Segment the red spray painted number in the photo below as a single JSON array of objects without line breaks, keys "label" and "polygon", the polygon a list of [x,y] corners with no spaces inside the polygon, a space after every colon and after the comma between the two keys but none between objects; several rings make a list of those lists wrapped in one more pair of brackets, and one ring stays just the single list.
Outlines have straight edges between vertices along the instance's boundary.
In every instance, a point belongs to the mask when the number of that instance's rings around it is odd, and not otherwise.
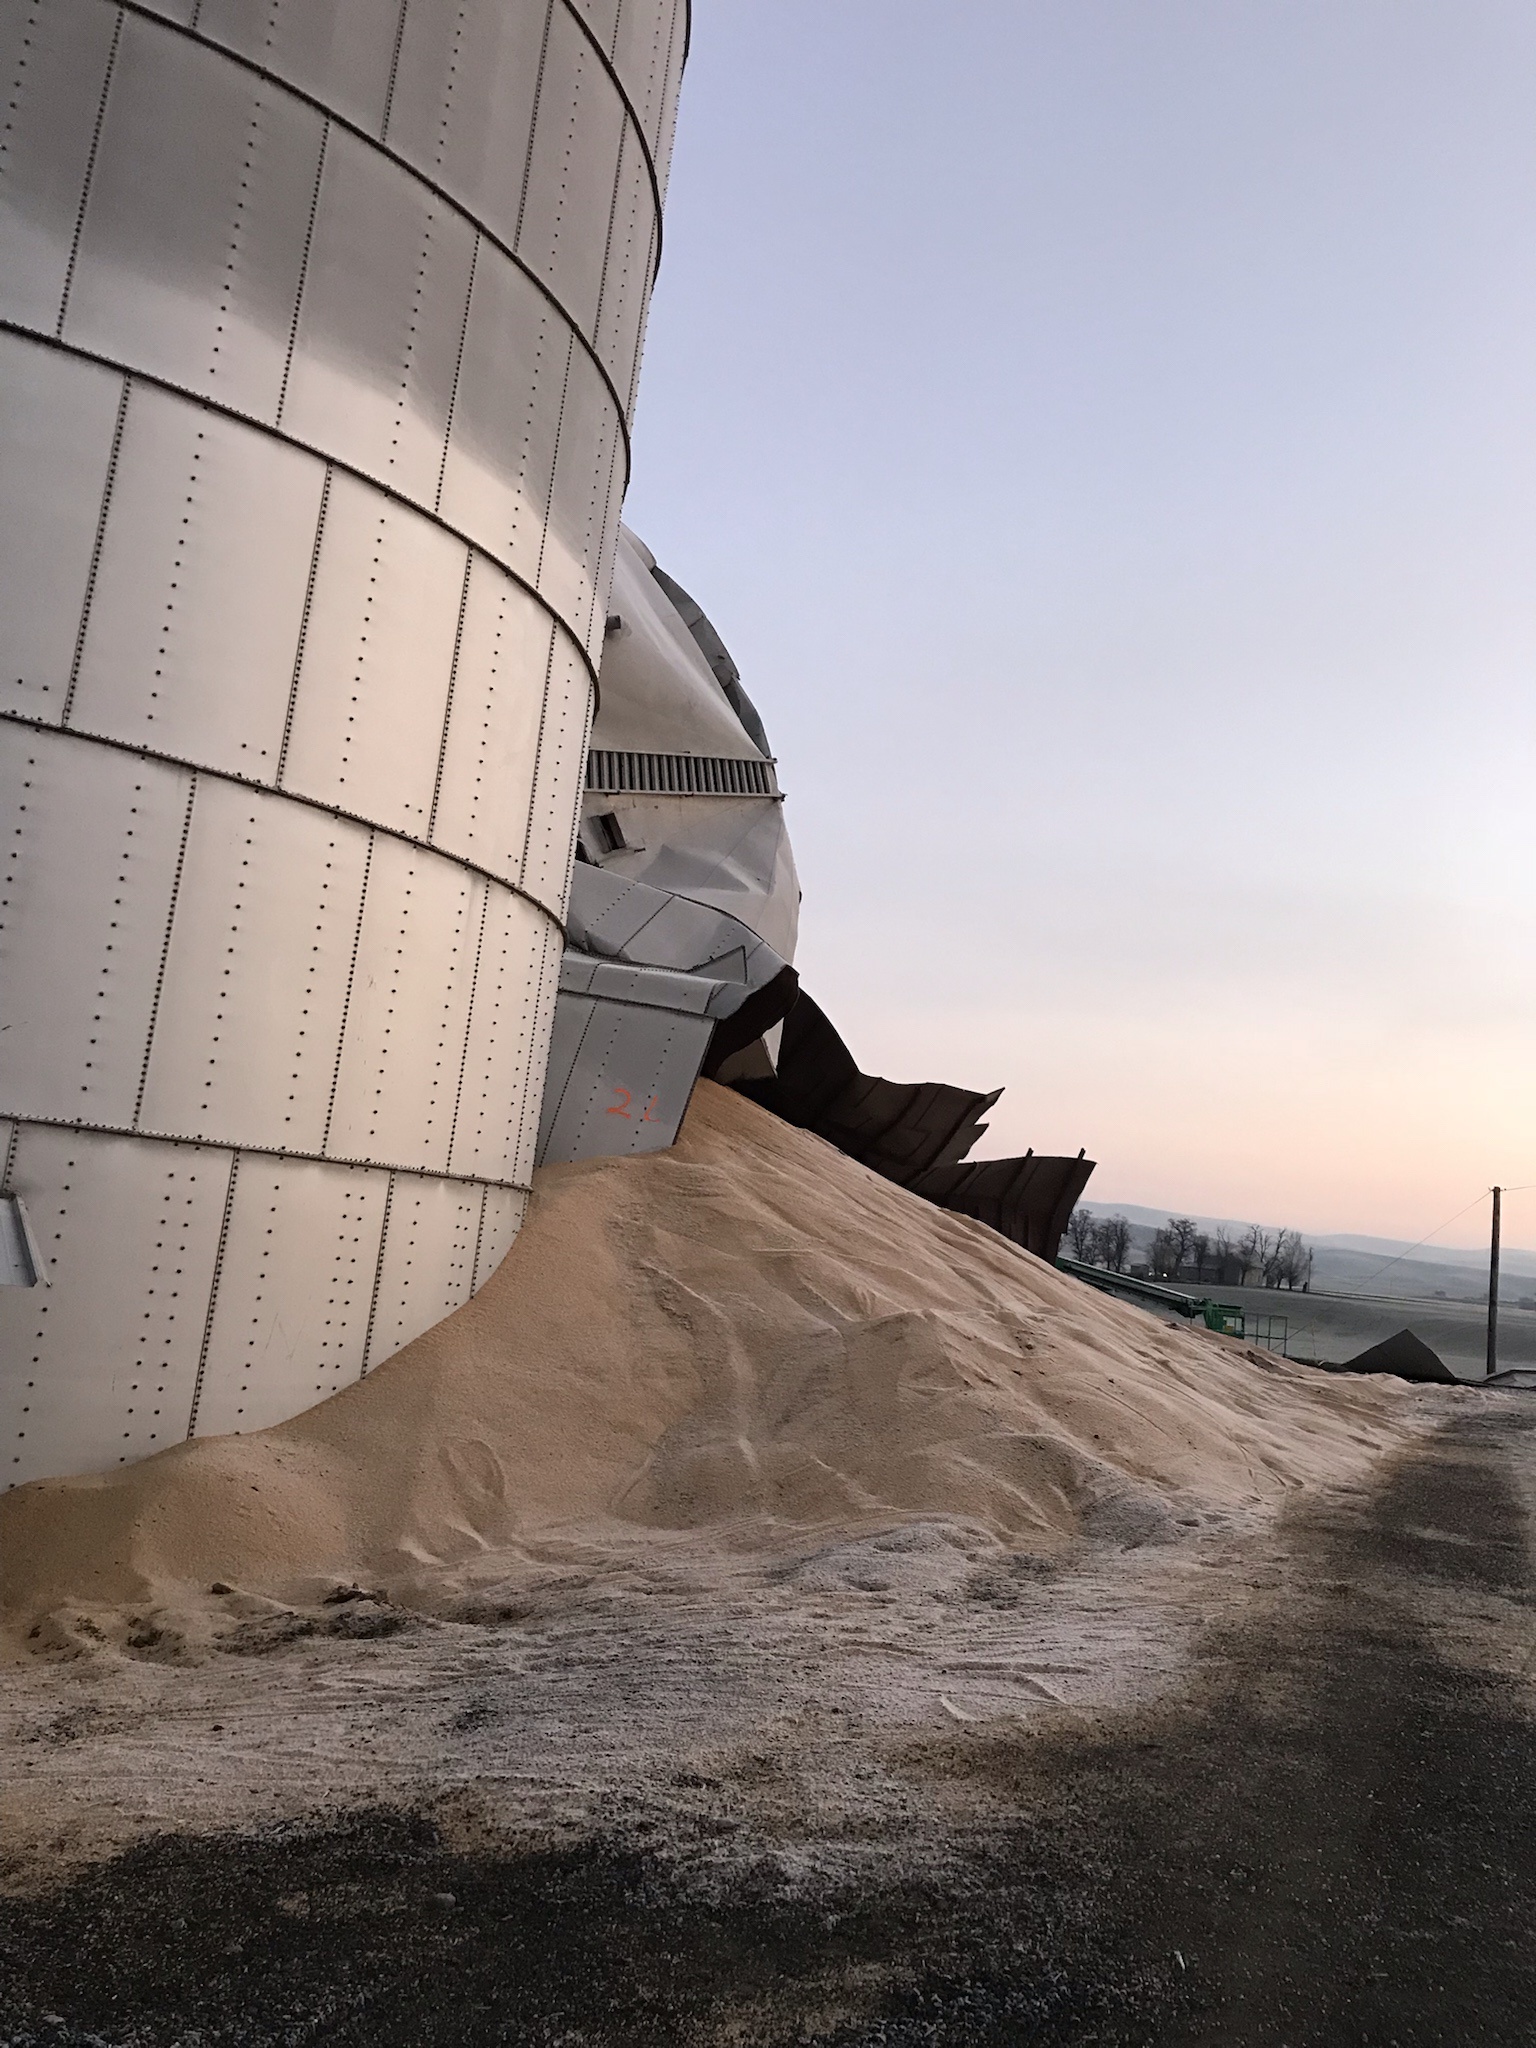
[{"label": "red spray painted number", "polygon": [[[614,1086],[613,1092],[617,1100],[607,1108],[605,1113],[631,1119],[632,1092],[622,1087]],[[652,1095],[641,1113],[639,1120],[643,1122],[663,1120],[658,1115],[659,1095]]]}]

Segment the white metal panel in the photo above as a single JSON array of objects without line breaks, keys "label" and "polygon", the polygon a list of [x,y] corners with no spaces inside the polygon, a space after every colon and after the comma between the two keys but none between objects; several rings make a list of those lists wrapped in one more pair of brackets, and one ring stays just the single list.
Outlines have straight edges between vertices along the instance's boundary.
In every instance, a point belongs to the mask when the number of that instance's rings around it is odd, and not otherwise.
[{"label": "white metal panel", "polygon": [[102,1469],[147,1455],[185,1437],[232,1160],[226,1151],[22,1125],[10,1185],[23,1199],[50,1273],[48,1287],[0,1290],[0,1466],[9,1485],[64,1470]]},{"label": "white metal panel", "polygon": [[550,18],[524,204],[516,246],[518,255],[548,284],[582,332],[590,338],[594,333],[625,117],[622,102],[605,67],[565,8],[558,5]]},{"label": "white metal panel", "polygon": [[115,11],[96,0],[57,0],[45,7],[25,7],[12,1],[0,10],[0,86],[5,87],[2,155],[4,204],[0,206],[0,316],[52,334],[59,313],[116,26]]},{"label": "white metal panel", "polygon": [[145,1130],[317,1153],[323,1144],[368,857],[368,830],[308,808],[208,778],[201,781],[188,841],[139,1117]]},{"label": "white metal panel", "polygon": [[472,1289],[478,1292],[504,1259],[525,1219],[529,1198],[525,1193],[509,1189],[486,1188]]},{"label": "white metal panel", "polygon": [[707,1017],[562,992],[557,1006],[556,1039],[562,1059],[546,1090],[538,1154],[539,1165],[650,1152],[668,1148],[674,1142],[714,1027]]},{"label": "white metal panel", "polygon": [[443,1170],[447,1164],[453,1115],[466,1040],[470,994],[486,884],[453,863],[381,835],[375,841],[357,949],[326,1152],[333,1157]]},{"label": "white metal panel", "polygon": [[[541,1017],[541,984],[547,969],[552,921],[525,900],[492,885],[480,939],[471,1014],[455,1108],[450,1171],[492,1179],[520,1179],[519,1143],[528,1114],[536,1029]],[[537,1101],[532,1104],[532,1121],[537,1119]]]},{"label": "white metal panel", "polygon": [[0,815],[8,821],[0,861],[0,1105],[9,1113],[126,1125],[134,1115],[191,786],[189,774],[67,735],[0,727]]},{"label": "white metal panel", "polygon": [[405,0],[297,0],[297,4],[258,7],[249,0],[202,0],[196,13],[199,34],[247,57],[369,133],[379,134],[389,91],[398,27]]},{"label": "white metal panel", "polygon": [[378,1275],[366,1367],[371,1369],[461,1305],[471,1295],[485,1190],[469,1183],[396,1174],[391,1192],[388,1221]]},{"label": "white metal panel", "polygon": [[558,454],[538,582],[539,590],[583,645],[593,645],[595,601],[608,593],[597,591],[598,563],[604,558],[618,507],[610,504],[619,422],[612,398],[590,358],[579,350],[573,352],[565,394]]},{"label": "white metal panel", "polygon": [[106,483],[123,380],[114,373],[8,334],[0,336],[0,702],[5,708],[57,722],[64,709]]},{"label": "white metal panel", "polygon": [[574,853],[576,819],[584,777],[592,698],[590,679],[574,645],[557,634],[541,730],[527,853],[524,861],[522,883],[527,892],[563,919]]},{"label": "white metal panel", "polygon": [[317,112],[188,37],[126,14],[83,222],[64,332],[71,341],[210,396],[264,421],[275,418],[306,247],[324,122]]},{"label": "white metal panel", "polygon": [[583,18],[592,34],[610,58],[613,53],[621,0],[568,0],[568,4]]},{"label": "white metal panel", "polygon": [[414,836],[425,837],[430,821],[466,567],[466,548],[444,529],[342,473],[335,473],[330,486],[295,690],[282,785]]},{"label": "white metal panel", "polygon": [[275,778],[289,700],[324,479],[324,464],[276,439],[141,383],[128,401],[72,708],[72,724],[259,780]]},{"label": "white metal panel", "polygon": [[476,553],[472,562],[431,836],[433,843],[507,879],[519,880],[527,837],[545,689],[555,628],[549,612],[486,557]]},{"label": "white metal panel", "polygon": [[665,125],[669,62],[676,42],[679,62],[682,28],[676,0],[623,0],[614,47],[614,63],[636,112],[652,156],[656,154]]},{"label": "white metal panel", "polygon": [[485,243],[477,263],[439,505],[442,516],[467,533],[494,556],[530,580],[537,576],[555,459],[566,367],[575,339],[572,331],[523,273],[499,251]]},{"label": "white metal panel", "polygon": [[201,1436],[258,1430],[310,1406],[360,1375],[388,1186],[388,1174],[307,1161],[274,1160],[246,1152],[239,1159],[195,1420],[195,1434]]},{"label": "white metal panel", "polygon": [[650,282],[656,220],[648,169],[639,136],[631,123],[626,125],[594,339],[598,353],[622,395],[629,389]]},{"label": "white metal panel", "polygon": [[472,227],[409,174],[342,129],[331,130],[283,415],[284,428],[430,507],[435,504],[470,282],[475,236]]},{"label": "white metal panel", "polygon": [[455,9],[451,35],[444,35],[442,19],[420,6],[406,10],[386,138],[388,145],[449,193],[507,246],[515,241],[521,209],[547,11],[543,4],[506,5],[504,0],[469,0]]},{"label": "white metal panel", "polygon": [[657,172],[658,188],[664,203],[668,187],[671,161],[674,147],[680,88],[687,45],[688,0],[671,0],[667,50],[656,120],[656,140],[653,152]]}]

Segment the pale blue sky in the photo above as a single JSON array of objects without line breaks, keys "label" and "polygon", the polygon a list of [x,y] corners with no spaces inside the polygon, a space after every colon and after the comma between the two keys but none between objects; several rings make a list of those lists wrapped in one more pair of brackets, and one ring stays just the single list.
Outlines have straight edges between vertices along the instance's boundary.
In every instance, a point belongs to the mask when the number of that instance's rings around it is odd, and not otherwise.
[{"label": "pale blue sky", "polygon": [[775,742],[805,889],[801,975],[870,1070],[1008,1088],[985,1150],[1087,1148],[1101,1163],[1092,1195],[1416,1237],[1491,1180],[1536,1181],[1536,913],[1532,912],[1536,617],[1536,7],[1518,0],[699,0],[643,379],[628,518],[722,629]]}]

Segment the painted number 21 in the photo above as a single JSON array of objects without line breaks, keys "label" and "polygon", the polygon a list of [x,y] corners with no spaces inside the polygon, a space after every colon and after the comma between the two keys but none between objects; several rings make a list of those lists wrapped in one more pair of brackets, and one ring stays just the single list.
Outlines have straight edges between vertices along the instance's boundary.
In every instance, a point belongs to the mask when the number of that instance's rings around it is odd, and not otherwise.
[{"label": "painted number 21", "polygon": [[[615,1085],[612,1092],[617,1100],[607,1108],[606,1113],[631,1119],[633,1114],[631,1107],[632,1099],[631,1090]],[[658,1096],[652,1095],[637,1119],[643,1122],[660,1120],[656,1114]]]}]

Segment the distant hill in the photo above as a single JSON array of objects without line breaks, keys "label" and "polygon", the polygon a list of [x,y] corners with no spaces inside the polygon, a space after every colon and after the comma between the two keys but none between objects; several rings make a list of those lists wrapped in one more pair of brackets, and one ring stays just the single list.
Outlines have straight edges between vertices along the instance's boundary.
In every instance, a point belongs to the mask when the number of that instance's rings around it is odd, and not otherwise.
[{"label": "distant hill", "polygon": [[[1487,1300],[1487,1248],[1415,1246],[1406,1241],[1348,1233],[1312,1235],[1302,1231],[1315,1253],[1312,1287],[1317,1291],[1470,1301]],[[1536,1297],[1536,1252],[1506,1245],[1501,1251],[1501,1302]],[[1096,1216],[1124,1215],[1132,1225],[1135,1244],[1142,1250],[1171,1214],[1188,1213],[1134,1204],[1091,1200],[1082,1204]],[[1247,1220],[1196,1215],[1195,1220],[1203,1230],[1225,1229],[1239,1239],[1250,1226]]]}]

